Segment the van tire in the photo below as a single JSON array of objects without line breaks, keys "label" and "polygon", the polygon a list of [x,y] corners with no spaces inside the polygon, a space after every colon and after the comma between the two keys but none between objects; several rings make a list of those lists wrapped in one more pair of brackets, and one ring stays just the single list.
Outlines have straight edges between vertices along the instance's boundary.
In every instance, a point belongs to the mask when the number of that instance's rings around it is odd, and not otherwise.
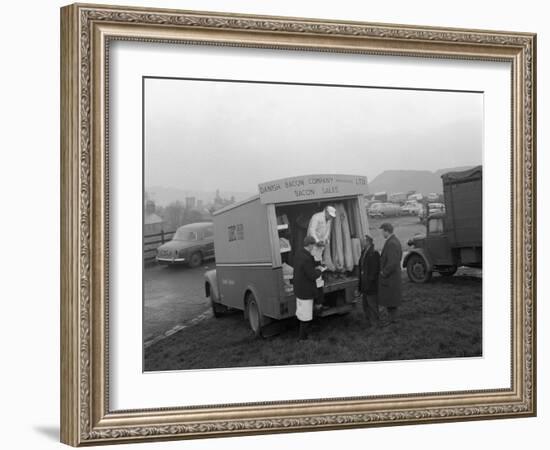
[{"label": "van tire", "polygon": [[246,315],[248,319],[249,325],[255,337],[261,337],[262,319],[260,311],[256,300],[254,294],[250,293],[247,295],[246,310]]},{"label": "van tire", "polygon": [[192,254],[189,259],[189,266],[190,268],[194,268],[199,267],[202,263],[203,260],[202,255],[200,252],[196,252]]}]

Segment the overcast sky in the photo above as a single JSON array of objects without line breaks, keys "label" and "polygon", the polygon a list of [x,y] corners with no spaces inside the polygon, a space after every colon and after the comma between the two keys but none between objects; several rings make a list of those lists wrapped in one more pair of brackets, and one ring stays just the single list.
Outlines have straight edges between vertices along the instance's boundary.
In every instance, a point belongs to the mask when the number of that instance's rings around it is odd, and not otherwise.
[{"label": "overcast sky", "polygon": [[482,163],[483,95],[479,93],[417,91],[386,89],[286,85],[182,80],[146,79],[145,87],[145,187],[158,186],[207,191],[220,190],[256,193],[258,183],[285,177],[318,173],[365,175],[371,180],[384,170],[401,169],[435,170]]}]

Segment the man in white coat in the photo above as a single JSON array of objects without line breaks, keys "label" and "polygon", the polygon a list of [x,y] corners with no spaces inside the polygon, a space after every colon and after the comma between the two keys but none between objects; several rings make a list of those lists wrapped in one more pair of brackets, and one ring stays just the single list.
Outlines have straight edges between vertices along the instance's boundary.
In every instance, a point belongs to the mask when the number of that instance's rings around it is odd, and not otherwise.
[{"label": "man in white coat", "polygon": [[329,243],[332,219],[336,217],[336,209],[332,206],[327,206],[320,212],[314,214],[311,218],[309,223],[307,235],[313,237],[315,240],[315,244],[311,253],[316,262],[321,262],[324,250]]}]

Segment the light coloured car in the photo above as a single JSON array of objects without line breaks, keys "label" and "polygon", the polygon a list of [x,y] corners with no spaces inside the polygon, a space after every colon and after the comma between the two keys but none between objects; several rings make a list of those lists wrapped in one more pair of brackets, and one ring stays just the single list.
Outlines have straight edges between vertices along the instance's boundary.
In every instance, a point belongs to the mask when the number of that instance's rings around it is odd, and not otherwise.
[{"label": "light coloured car", "polygon": [[442,203],[430,203],[429,202],[428,207],[429,214],[440,213],[445,213],[445,205]]},{"label": "light coloured car", "polygon": [[214,258],[214,234],[212,222],[201,222],[181,226],[176,231],[171,241],[160,246],[157,250],[157,262],[161,264],[186,264],[192,268],[200,266],[204,260]]},{"label": "light coloured car", "polygon": [[401,209],[400,205],[386,202],[387,203],[377,203],[371,206],[368,210],[368,215],[372,217],[388,217],[397,216],[401,215]]},{"label": "light coloured car", "polygon": [[422,213],[423,209],[422,204],[414,200],[409,200],[401,207],[401,211],[403,215],[419,215]]},{"label": "light coloured car", "polygon": [[420,220],[422,223],[426,223],[428,217],[429,217],[435,214],[445,214],[446,211],[445,206],[443,203],[428,203],[425,209],[423,206],[421,214],[419,216]]},{"label": "light coloured car", "polygon": [[376,202],[376,201],[370,203],[367,208],[367,214],[370,216],[372,216],[378,209],[382,203],[380,202]]}]

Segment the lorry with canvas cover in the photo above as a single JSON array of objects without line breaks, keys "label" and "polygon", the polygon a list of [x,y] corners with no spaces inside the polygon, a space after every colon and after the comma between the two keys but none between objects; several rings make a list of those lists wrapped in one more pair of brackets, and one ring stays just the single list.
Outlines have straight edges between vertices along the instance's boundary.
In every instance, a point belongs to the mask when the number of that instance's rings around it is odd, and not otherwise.
[{"label": "lorry with canvas cover", "polygon": [[471,169],[457,172],[449,172],[442,175],[444,198],[444,212],[438,212],[429,214],[426,219],[426,233],[415,237],[408,242],[410,248],[403,260],[403,264],[411,281],[421,283],[429,281],[433,272],[437,272],[444,276],[453,276],[459,266],[482,268],[482,165]]},{"label": "lorry with canvas cover", "polygon": [[357,266],[363,242],[368,226],[364,197],[367,192],[367,179],[363,176],[323,174],[292,177],[259,184],[259,194],[244,201],[226,207],[213,213],[216,268],[205,273],[205,293],[210,299],[214,315],[219,316],[229,310],[242,310],[255,335],[260,336],[263,327],[272,321],[295,316],[296,304],[292,283],[294,253],[303,243],[311,217],[328,206],[336,207],[336,218],[332,221],[330,243],[327,247],[331,252],[330,261],[324,261],[329,268],[323,276],[323,285],[320,289],[318,315],[342,314],[350,311],[354,304],[358,285]]}]

